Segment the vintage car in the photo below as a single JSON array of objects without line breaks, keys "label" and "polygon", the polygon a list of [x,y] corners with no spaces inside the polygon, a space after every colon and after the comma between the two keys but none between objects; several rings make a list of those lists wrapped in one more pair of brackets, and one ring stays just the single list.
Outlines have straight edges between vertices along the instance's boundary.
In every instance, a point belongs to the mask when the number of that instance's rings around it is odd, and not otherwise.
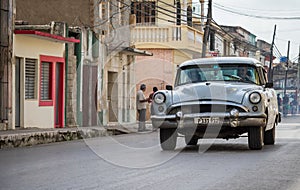
[{"label": "vintage car", "polygon": [[278,107],[275,89],[272,88],[273,84],[267,81],[267,72],[261,63],[255,59],[238,57],[221,57],[217,58],[207,58],[190,60],[183,63],[178,67],[174,88],[171,86],[167,86],[167,90],[161,90],[155,93],[152,105],[151,121],[154,128],[160,128],[160,143],[163,150],[171,150],[175,149],[178,135],[184,136],[187,145],[196,145],[199,138],[221,138],[225,139],[238,138],[248,133],[248,147],[251,149],[262,149],[263,145],[273,145],[275,142],[275,126],[280,122],[281,118]]}]

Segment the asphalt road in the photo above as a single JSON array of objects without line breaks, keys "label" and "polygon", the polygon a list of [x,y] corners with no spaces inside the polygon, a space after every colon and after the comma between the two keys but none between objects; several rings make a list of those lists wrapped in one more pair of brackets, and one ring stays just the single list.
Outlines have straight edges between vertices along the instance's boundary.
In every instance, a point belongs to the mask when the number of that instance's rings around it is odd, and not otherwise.
[{"label": "asphalt road", "polygon": [[247,138],[241,138],[234,140],[201,140],[196,147],[190,146],[185,146],[183,138],[178,137],[178,145],[175,151],[162,151],[158,144],[158,133],[156,132],[89,139],[85,140],[50,144],[30,147],[0,150],[0,189],[6,190],[10,189],[15,190],[24,189],[28,190],[43,189],[131,189],[162,189],[166,190],[181,189],[221,190],[225,189],[236,190],[251,190],[255,189],[260,190],[268,189],[285,190],[300,190],[300,117],[284,118],[283,123],[277,127],[277,137],[275,146],[264,146],[263,150],[255,151],[248,149]]}]

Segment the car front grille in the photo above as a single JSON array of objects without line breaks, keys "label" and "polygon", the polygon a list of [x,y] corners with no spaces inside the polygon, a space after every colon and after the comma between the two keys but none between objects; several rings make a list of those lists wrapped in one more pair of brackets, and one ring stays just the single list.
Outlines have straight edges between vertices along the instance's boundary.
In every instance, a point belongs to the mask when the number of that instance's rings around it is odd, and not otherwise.
[{"label": "car front grille", "polygon": [[236,109],[240,112],[245,112],[245,110],[240,107],[231,105],[215,104],[214,105],[210,104],[196,104],[198,105],[193,105],[183,106],[172,108],[169,112],[170,116],[171,114],[175,114],[179,111],[181,111],[184,113],[203,113],[212,112],[221,113],[228,112],[233,109],[235,108]]}]

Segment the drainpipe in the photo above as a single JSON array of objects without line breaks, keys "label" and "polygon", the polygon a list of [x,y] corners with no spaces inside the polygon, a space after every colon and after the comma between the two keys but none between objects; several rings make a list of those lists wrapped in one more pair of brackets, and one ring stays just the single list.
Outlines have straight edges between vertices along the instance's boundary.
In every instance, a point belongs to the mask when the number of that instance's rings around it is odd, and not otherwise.
[{"label": "drainpipe", "polygon": [[80,107],[81,105],[81,85],[81,81],[82,73],[81,75],[82,63],[82,58],[83,56],[82,51],[82,47],[83,41],[82,43],[83,35],[83,31],[81,28],[80,35],[80,43],[76,44],[75,45],[76,63],[76,87],[76,122],[77,126],[82,126],[82,115]]},{"label": "drainpipe", "polygon": [[[68,53],[69,49],[68,43],[65,43],[65,89],[64,87],[65,91],[65,96],[64,113],[64,126],[68,125],[67,124],[67,117],[68,101],[68,67],[69,51]],[[65,25],[65,36],[69,37],[68,29],[68,25],[66,23]]]}]

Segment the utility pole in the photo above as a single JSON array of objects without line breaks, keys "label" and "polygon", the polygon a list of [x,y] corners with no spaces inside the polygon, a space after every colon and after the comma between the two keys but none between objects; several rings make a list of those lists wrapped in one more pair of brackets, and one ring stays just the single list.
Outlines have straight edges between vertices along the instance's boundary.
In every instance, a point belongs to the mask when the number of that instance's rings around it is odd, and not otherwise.
[{"label": "utility pole", "polygon": [[270,52],[270,60],[268,72],[268,76],[269,82],[273,82],[273,71],[272,67],[273,63],[273,53],[274,43],[276,32],[276,24],[274,27],[274,30],[272,42]]},{"label": "utility pole", "polygon": [[212,0],[209,0],[208,5],[208,10],[207,17],[206,26],[204,30],[204,34],[202,48],[202,57],[203,59],[206,55],[206,49],[209,36],[210,28],[212,17]]},{"label": "utility pole", "polygon": [[285,83],[284,88],[284,97],[286,93],[287,80],[287,76],[289,68],[289,55],[290,45],[290,41],[288,41],[288,49],[287,53],[286,66],[287,68],[285,74],[285,81],[284,85]]},{"label": "utility pole", "polygon": [[[299,47],[298,62],[297,68],[298,68],[297,76],[297,80],[298,84],[297,86],[297,90],[296,97],[298,103],[299,101],[299,97],[298,96],[300,89],[300,45]],[[299,108],[298,107],[299,103],[296,107],[297,108],[296,113],[298,113]]]},{"label": "utility pole", "polygon": [[287,66],[285,73],[285,81],[284,86],[283,101],[283,116],[286,117],[288,113],[288,109],[289,99],[286,93],[287,80],[287,76],[289,68],[289,53],[290,45],[290,41],[288,41],[288,48],[286,62],[286,68]]}]

